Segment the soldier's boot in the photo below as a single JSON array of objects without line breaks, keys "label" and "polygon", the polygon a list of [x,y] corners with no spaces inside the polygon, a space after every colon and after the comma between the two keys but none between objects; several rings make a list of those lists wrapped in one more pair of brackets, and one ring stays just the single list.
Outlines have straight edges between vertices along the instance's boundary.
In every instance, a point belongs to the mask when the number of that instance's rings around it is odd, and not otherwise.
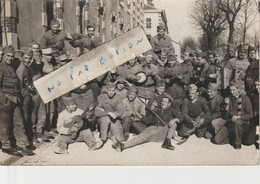
[{"label": "soldier's boot", "polygon": [[16,150],[12,148],[8,149],[6,149],[2,148],[2,152],[10,155],[21,157],[23,157],[23,155]]},{"label": "soldier's boot", "polygon": [[168,138],[166,138],[163,143],[161,147],[166,149],[173,150],[174,150],[174,146],[171,144],[171,140]]}]

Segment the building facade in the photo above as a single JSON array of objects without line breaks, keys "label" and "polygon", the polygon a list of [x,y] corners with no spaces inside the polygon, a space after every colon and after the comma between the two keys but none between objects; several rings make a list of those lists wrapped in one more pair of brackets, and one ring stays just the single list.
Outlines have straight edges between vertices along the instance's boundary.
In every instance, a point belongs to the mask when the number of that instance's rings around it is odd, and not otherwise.
[{"label": "building facade", "polygon": [[145,3],[144,12],[144,17],[145,23],[144,27],[146,34],[148,34],[152,36],[155,36],[157,33],[157,26],[161,24],[165,25],[167,34],[168,32],[167,20],[165,12],[166,11],[158,9],[154,7],[151,0],[146,2],[148,3],[146,5]]},{"label": "building facade", "polygon": [[85,33],[87,24],[94,24],[96,27],[96,36],[103,42],[108,41],[120,35],[137,26],[144,26],[144,0],[67,0],[1,0],[1,33],[0,31],[1,37],[0,41],[2,45],[8,45],[12,44],[16,49],[23,49],[28,47],[31,42],[39,42],[44,32],[50,29],[50,21],[55,18],[58,19],[61,24],[61,29],[69,33]]}]

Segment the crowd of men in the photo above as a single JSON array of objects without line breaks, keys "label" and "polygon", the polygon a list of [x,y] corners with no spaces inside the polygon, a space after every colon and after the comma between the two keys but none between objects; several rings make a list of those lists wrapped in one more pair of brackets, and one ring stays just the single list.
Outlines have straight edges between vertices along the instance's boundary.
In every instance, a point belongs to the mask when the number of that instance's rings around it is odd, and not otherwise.
[{"label": "crowd of men", "polygon": [[[112,139],[112,148],[119,152],[143,143],[152,142],[162,142],[162,149],[175,150],[171,141],[176,141],[179,146],[187,141],[193,133],[199,138],[205,138],[216,144],[230,144],[236,149],[241,149],[241,145],[250,145],[255,144],[258,150],[256,130],[259,123],[259,61],[257,57],[257,47],[242,45],[237,47],[229,45],[227,55],[221,55],[217,52],[209,51],[205,54],[200,51],[185,51],[181,56],[182,60],[177,59],[170,37],[165,34],[165,28],[162,24],[157,27],[158,34],[150,39],[152,49],[101,76],[58,98],[44,105],[32,82],[58,69],[71,60],[65,49],[65,40],[73,47],[78,47],[81,55],[95,48],[100,45],[95,37],[95,28],[92,24],[87,27],[87,34],[66,33],[60,30],[60,23],[54,19],[51,23],[51,29],[43,35],[40,43],[31,43],[28,50],[23,51],[18,66],[14,61],[15,52],[12,46],[1,47],[0,80],[0,147],[4,153],[17,156],[34,155],[35,146],[40,142],[50,142],[58,132],[57,144],[54,149],[54,153],[61,154],[68,153],[68,145],[78,141],[85,142],[89,147],[90,151],[101,149],[108,139]],[[100,139],[96,140],[94,134],[99,132]],[[135,135],[132,139],[128,139],[131,132]],[[92,98],[88,95],[91,89]]]}]

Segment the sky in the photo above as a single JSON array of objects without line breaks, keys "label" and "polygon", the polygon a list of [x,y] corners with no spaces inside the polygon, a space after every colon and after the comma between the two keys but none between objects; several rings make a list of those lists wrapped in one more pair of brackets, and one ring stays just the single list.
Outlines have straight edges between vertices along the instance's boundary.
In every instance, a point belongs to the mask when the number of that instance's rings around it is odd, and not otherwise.
[{"label": "sky", "polygon": [[[189,36],[197,38],[200,34],[201,32],[195,28],[191,21],[189,17],[189,12],[192,7],[192,3],[196,0],[153,0],[153,2],[156,8],[165,10],[168,22],[169,31],[169,35],[174,41],[178,42],[182,42],[184,38]],[[259,29],[260,24],[258,23],[259,24],[254,24],[254,27],[250,29],[251,34],[254,34],[255,30],[259,30],[260,28]],[[259,14],[258,17],[258,21],[259,23],[260,16]]]},{"label": "sky", "polygon": [[197,37],[196,35],[198,35],[198,30],[195,29],[192,24],[189,18],[189,10],[191,7],[191,5],[194,0],[154,0],[153,2],[156,8],[165,10],[166,11],[167,21],[168,19],[169,34],[172,39],[177,42],[181,42],[184,38],[188,36]]}]

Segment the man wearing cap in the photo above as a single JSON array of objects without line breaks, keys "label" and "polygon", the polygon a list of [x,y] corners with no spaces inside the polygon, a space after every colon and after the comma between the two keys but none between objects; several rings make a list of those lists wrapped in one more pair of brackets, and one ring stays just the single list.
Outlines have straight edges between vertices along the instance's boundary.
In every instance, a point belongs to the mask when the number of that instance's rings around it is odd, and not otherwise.
[{"label": "man wearing cap", "polygon": [[228,68],[233,70],[233,77],[231,77],[230,81],[233,80],[236,82],[237,82],[241,83],[240,88],[241,93],[244,93],[245,95],[245,87],[244,82],[246,74],[246,71],[250,64],[250,63],[246,57],[247,51],[247,46],[243,45],[240,45],[238,48],[238,56],[237,58],[233,58],[229,60],[225,66],[225,68]]},{"label": "man wearing cap", "polygon": [[230,88],[231,97],[225,99],[225,105],[226,103],[224,114],[224,118],[228,120],[227,121],[228,124],[232,124],[234,129],[230,132],[234,132],[234,142],[231,142],[231,143],[235,149],[241,149],[241,144],[248,145],[250,145],[254,143],[256,139],[256,125],[251,120],[253,116],[253,112],[252,105],[249,98],[245,95],[241,94],[240,90],[240,86],[242,84],[236,81],[232,81],[231,80],[229,90]]},{"label": "man wearing cap", "polygon": [[259,81],[259,61],[256,57],[257,51],[256,47],[252,46],[249,46],[248,51],[248,59],[250,63],[249,67],[247,68],[246,75],[245,85],[246,87],[246,91],[250,98],[251,98],[253,91],[255,91],[255,86],[254,81]]},{"label": "man wearing cap", "polygon": [[[44,127],[47,128],[46,123],[48,123],[47,118],[47,113],[46,109],[48,106],[48,104],[45,105],[41,98],[36,89],[34,89],[31,93],[33,106],[32,113],[32,123],[34,134],[34,142],[38,143],[38,142],[42,140],[46,142],[50,142],[49,138],[48,138],[46,133],[44,134],[43,135]],[[29,67],[28,67],[31,78],[32,76],[32,81],[35,81],[40,78],[45,74],[47,74],[53,71],[54,70],[52,65],[47,67],[46,68],[46,64],[50,63],[46,60],[49,58],[52,58],[51,53],[49,54],[50,56],[49,57],[45,55],[44,50],[42,54],[38,53],[38,44],[32,43],[30,47],[33,53],[33,57],[32,62],[31,62]]]},{"label": "man wearing cap", "polygon": [[208,126],[208,130],[205,134],[206,139],[207,138],[209,138],[213,137],[212,142],[216,144],[225,144],[229,143],[227,128],[225,125],[226,124],[226,120],[223,119],[222,116],[224,104],[224,98],[218,94],[218,91],[219,85],[214,83],[210,83],[208,86],[207,92],[209,99],[208,104],[210,112],[210,117],[209,115],[208,120],[211,124],[211,126],[212,127]]},{"label": "man wearing cap", "polygon": [[205,72],[205,85],[207,85],[211,82],[212,83],[218,83],[219,86],[220,84],[220,79],[221,75],[220,74],[222,73],[222,69],[219,64],[216,58],[218,58],[218,55],[215,53],[211,51],[208,52],[209,65],[206,71]]},{"label": "man wearing cap", "polygon": [[183,69],[183,74],[178,76],[185,86],[186,85],[190,84],[190,83],[193,77],[194,73],[194,69],[189,57],[189,52],[184,52],[182,56],[184,62],[182,63],[181,64],[181,65]]},{"label": "man wearing cap", "polygon": [[56,19],[55,19],[51,21],[51,26],[50,24],[51,30],[47,31],[42,37],[40,43],[40,47],[41,49],[50,48],[52,49],[52,56],[56,58],[57,62],[56,60],[57,64],[59,61],[59,56],[66,55],[65,49],[65,45],[64,41],[67,39],[68,39],[66,33],[60,30],[60,24],[58,20]]},{"label": "man wearing cap", "polygon": [[194,84],[192,84],[188,86],[188,98],[183,99],[182,110],[182,114],[184,118],[184,122],[181,124],[180,131],[180,135],[183,137],[187,138],[195,132],[196,136],[200,138],[204,136],[206,129],[208,121],[207,118],[209,117],[210,113],[207,103],[206,99],[200,96],[199,95],[197,86]]},{"label": "man wearing cap", "polygon": [[152,102],[156,101],[158,105],[159,110],[161,107],[161,102],[163,98],[166,94],[169,95],[165,92],[166,88],[165,82],[162,78],[161,80],[157,80],[155,89],[156,89],[154,94],[152,98],[150,98],[147,105],[150,106]]},{"label": "man wearing cap", "polygon": [[154,94],[155,89],[156,81],[161,79],[161,76],[159,75],[159,71],[157,66],[153,64],[152,64],[154,56],[154,53],[151,51],[147,51],[149,52],[144,53],[145,57],[144,61],[145,63],[145,65],[143,66],[141,71],[144,72],[147,78],[145,82],[142,84],[137,85],[136,83],[139,96],[147,100],[148,99],[150,99]]},{"label": "man wearing cap", "polygon": [[22,58],[19,66],[17,70],[16,69],[16,73],[20,81],[21,89],[21,93],[23,108],[24,119],[25,127],[25,131],[29,141],[30,147],[36,149],[33,145],[33,139],[32,120],[33,103],[32,100],[31,93],[33,93],[36,91],[33,87],[32,81],[32,77],[29,70],[29,64],[30,66],[32,60],[33,54],[31,50],[25,50],[22,54]]},{"label": "man wearing cap", "polygon": [[[164,97],[161,103],[161,110],[157,112],[158,117],[154,116],[153,122],[153,126],[150,126],[145,129],[139,134],[132,139],[124,143],[121,143],[121,141],[116,141],[112,147],[117,151],[120,152],[124,150],[144,143],[151,142],[163,142],[162,146],[161,147],[166,149],[173,150],[174,150],[174,146],[172,146],[171,141],[171,139],[175,137],[175,132],[178,122],[179,124],[182,120],[183,119],[179,119],[175,116],[175,112],[171,107],[172,103],[171,98],[169,95]],[[185,141],[180,141],[179,144],[181,144]]]},{"label": "man wearing cap", "polygon": [[21,156],[21,154],[16,151],[13,147],[17,144],[17,149],[21,150],[22,154],[31,155],[35,154],[30,150],[28,149],[27,145],[29,145],[27,136],[25,135],[24,120],[22,114],[22,106],[20,97],[21,95],[20,86],[20,82],[12,66],[12,64],[14,57],[14,50],[12,46],[4,47],[3,54],[3,60],[0,64],[0,124],[0,142],[2,142],[2,151],[9,154]]},{"label": "man wearing cap", "polygon": [[119,76],[118,75],[116,82],[115,80],[116,90],[116,94],[120,96],[122,99],[123,100],[127,98],[128,91],[126,87],[130,85],[124,78],[125,77]]},{"label": "man wearing cap", "polygon": [[70,35],[71,39],[69,42],[73,47],[80,47],[80,55],[81,55],[91,50],[92,50],[100,45],[100,44],[97,40],[95,36],[95,26],[91,24],[87,26],[87,34],[75,33],[67,34]]},{"label": "man wearing cap", "polygon": [[[80,116],[83,114],[83,110],[82,110],[76,107],[75,100],[73,97],[62,97],[65,105],[66,109],[62,111],[59,115],[57,125],[57,130],[60,135],[59,136],[57,145],[54,149],[55,154],[64,154],[68,153],[68,145],[73,143],[77,141],[80,142],[85,142],[89,147],[89,151],[95,150],[101,148],[102,144],[102,142],[101,141],[97,142],[96,141],[93,134],[90,129],[91,128],[84,128],[87,127],[87,126],[79,127],[80,122],[83,121],[83,117]],[[90,110],[85,117],[86,121],[91,121],[92,116],[94,112]],[[75,137],[73,136],[75,132],[77,133],[79,130],[79,135]],[[70,127],[71,126],[67,126],[73,121],[74,124]]]},{"label": "man wearing cap", "polygon": [[169,48],[169,54],[174,55],[175,55],[175,50],[172,43],[171,38],[165,34],[166,29],[164,25],[161,25],[157,26],[157,32],[158,34],[156,36],[152,37],[150,42],[154,52],[155,53],[159,56],[162,50],[162,48]]},{"label": "man wearing cap", "polygon": [[103,143],[104,145],[107,140],[109,131],[112,135],[113,138],[114,136],[117,140],[124,141],[123,132],[121,121],[121,118],[123,114],[123,102],[120,96],[116,94],[115,90],[116,90],[115,84],[111,82],[107,82],[107,83],[105,87],[105,93],[100,95],[98,98],[98,104],[99,104],[95,109],[95,114],[98,119],[98,122],[100,126],[100,136]]},{"label": "man wearing cap", "polygon": [[141,120],[146,114],[145,108],[145,104],[137,97],[137,89],[134,87],[129,87],[128,91],[127,92],[127,98],[123,99],[123,104],[124,110],[122,118],[122,124],[125,140],[127,140],[129,136],[129,132],[130,128],[133,128],[135,133],[139,134],[140,133],[146,128],[146,125],[141,122]]},{"label": "man wearing cap", "polygon": [[126,80],[132,83],[134,83],[138,81],[140,79],[138,75],[137,77],[135,74],[142,70],[142,65],[137,61],[138,59],[136,58],[131,60],[130,60],[125,64],[124,71]]}]

